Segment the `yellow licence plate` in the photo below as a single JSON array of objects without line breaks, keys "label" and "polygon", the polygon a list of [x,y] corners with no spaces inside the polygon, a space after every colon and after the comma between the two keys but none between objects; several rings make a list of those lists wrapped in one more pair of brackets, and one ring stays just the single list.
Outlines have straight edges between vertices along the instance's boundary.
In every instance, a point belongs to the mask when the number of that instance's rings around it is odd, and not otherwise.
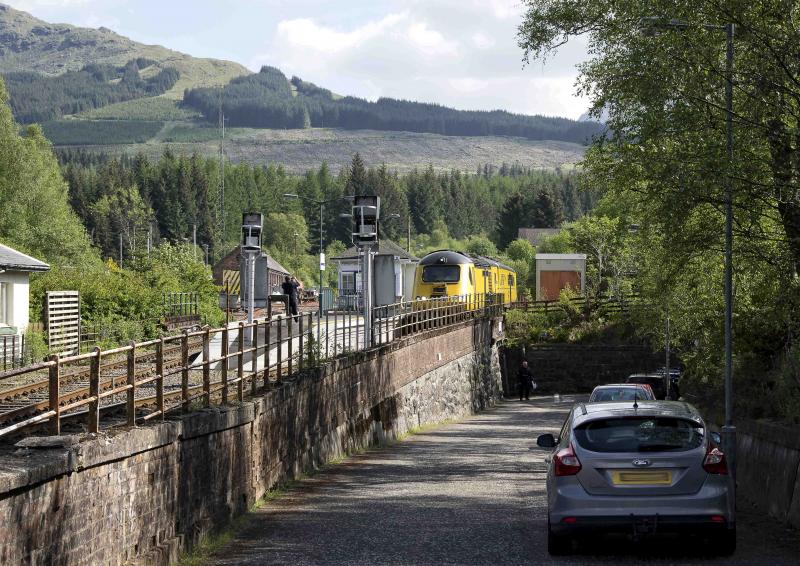
[{"label": "yellow licence plate", "polygon": [[614,485],[671,485],[672,481],[672,472],[668,470],[621,470],[617,471],[612,471],[612,481]]}]

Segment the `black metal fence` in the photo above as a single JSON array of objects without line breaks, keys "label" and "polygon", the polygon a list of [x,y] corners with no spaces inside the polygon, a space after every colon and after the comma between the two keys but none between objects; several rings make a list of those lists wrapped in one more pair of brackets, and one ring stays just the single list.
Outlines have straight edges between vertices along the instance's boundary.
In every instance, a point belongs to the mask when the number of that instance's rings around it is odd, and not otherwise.
[{"label": "black metal fence", "polygon": [[25,348],[25,339],[24,335],[14,334],[8,335],[0,335],[0,369],[5,370],[18,367],[23,364]]}]

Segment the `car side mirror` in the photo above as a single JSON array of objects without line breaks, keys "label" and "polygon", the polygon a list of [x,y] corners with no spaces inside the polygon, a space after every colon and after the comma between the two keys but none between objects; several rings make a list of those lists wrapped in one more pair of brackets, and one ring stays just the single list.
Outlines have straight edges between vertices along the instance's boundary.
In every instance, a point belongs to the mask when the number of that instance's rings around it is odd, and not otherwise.
[{"label": "car side mirror", "polygon": [[537,439],[537,446],[544,448],[554,448],[557,444],[555,437],[549,433],[540,435]]},{"label": "car side mirror", "polygon": [[721,445],[722,442],[720,433],[716,432],[712,432],[711,431],[710,436],[713,442],[717,445]]}]

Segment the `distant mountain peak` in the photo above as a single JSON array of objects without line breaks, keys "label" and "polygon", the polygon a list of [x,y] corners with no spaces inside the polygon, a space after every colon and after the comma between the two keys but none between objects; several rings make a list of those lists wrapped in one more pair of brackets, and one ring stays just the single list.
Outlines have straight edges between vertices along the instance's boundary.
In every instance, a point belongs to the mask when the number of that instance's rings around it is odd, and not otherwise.
[{"label": "distant mountain peak", "polygon": [[198,58],[156,45],[146,45],[132,40],[106,27],[94,28],[79,27],[68,24],[52,24],[4,4],[0,4],[0,73],[16,71],[32,71],[50,75],[58,75],[70,71],[77,71],[89,64],[106,64],[121,66],[132,59],[145,58],[158,62],[162,68],[173,67],[181,73],[181,79],[171,97],[180,99],[184,88],[203,85],[224,84],[234,77],[249,74],[249,70],[236,62]]}]

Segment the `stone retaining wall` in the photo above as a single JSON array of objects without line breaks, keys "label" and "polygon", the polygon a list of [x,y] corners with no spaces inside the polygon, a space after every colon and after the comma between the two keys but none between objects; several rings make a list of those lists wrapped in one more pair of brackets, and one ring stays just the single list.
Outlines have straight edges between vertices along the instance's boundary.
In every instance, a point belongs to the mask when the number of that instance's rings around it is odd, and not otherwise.
[{"label": "stone retaining wall", "polygon": [[322,370],[303,375],[240,405],[202,410],[177,419],[110,435],[27,439],[12,450],[0,451],[0,564],[166,564],[175,560],[181,551],[191,548],[203,535],[225,526],[232,518],[244,512],[269,489],[331,459],[396,438],[416,426],[460,417],[493,405],[501,393],[499,362],[492,335],[497,336],[496,322],[480,321],[449,330],[418,336],[327,364]]},{"label": "stone retaining wall", "polygon": [[[623,346],[607,345],[555,344],[540,344],[525,347],[525,356],[539,386],[538,393],[574,393],[589,392],[598,384],[624,382],[627,376],[634,373],[651,371],[664,365],[665,359],[663,353],[653,353],[648,346],[627,345]],[[516,375],[523,356],[522,347],[501,349],[502,359],[504,394],[511,397],[517,395]]]},{"label": "stone retaining wall", "polygon": [[737,424],[737,476],[738,496],[750,502],[761,512],[800,529],[800,430],[796,427],[784,427],[760,422],[742,421]]}]

